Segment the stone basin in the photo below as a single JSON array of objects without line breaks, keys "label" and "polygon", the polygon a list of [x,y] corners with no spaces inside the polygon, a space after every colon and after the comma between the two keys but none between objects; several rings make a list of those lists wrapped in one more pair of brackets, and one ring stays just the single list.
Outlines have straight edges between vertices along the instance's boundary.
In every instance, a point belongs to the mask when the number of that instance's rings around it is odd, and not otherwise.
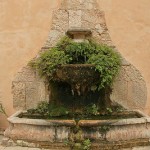
[{"label": "stone basin", "polygon": [[68,64],[66,65],[62,65],[57,68],[56,73],[54,77],[58,80],[59,80],[67,82],[71,84],[90,84],[97,82],[97,81],[99,78],[99,73],[95,71],[95,66],[91,64]]},{"label": "stone basin", "polygon": [[19,116],[25,112],[19,111],[15,113],[15,114],[8,118],[9,123],[9,127],[5,132],[5,136],[11,139],[16,143],[21,140],[28,143],[33,143],[30,145],[37,144],[33,146],[37,147],[41,147],[41,146],[44,142],[44,144],[48,143],[52,145],[55,145],[56,143],[63,144],[65,140],[69,139],[71,136],[75,137],[76,135],[73,131],[74,128],[78,125],[82,134],[80,134],[82,140],[83,139],[89,139],[93,141],[98,143],[104,141],[106,141],[110,143],[121,142],[128,141],[126,142],[131,142],[131,139],[135,141],[141,139],[140,142],[145,139],[149,144],[150,134],[150,117],[146,115],[141,112],[136,110],[137,113],[141,116],[140,118],[136,118],[108,120],[79,120],[81,121],[77,122],[74,120],[52,120],[36,119],[20,118]]},{"label": "stone basin", "polygon": [[[96,85],[100,80],[100,76],[99,72],[95,71],[95,66],[91,64],[69,64],[65,65],[62,65],[58,67],[54,76],[54,79],[58,81],[62,81],[67,83],[71,86],[73,90],[78,92],[79,93],[81,92],[84,93],[86,89],[88,91],[89,91],[91,86],[94,85]],[[81,91],[79,92],[77,91]]]}]

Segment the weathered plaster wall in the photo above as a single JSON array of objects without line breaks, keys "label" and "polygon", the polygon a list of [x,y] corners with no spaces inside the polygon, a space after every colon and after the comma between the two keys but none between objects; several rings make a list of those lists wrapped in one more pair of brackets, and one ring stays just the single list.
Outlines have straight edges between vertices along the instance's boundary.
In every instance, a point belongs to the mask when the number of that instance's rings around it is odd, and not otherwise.
[{"label": "weathered plaster wall", "polygon": [[113,42],[124,57],[138,69],[142,74],[146,82],[147,86],[148,95],[147,96],[147,105],[145,111],[146,112],[150,114],[150,68],[149,70],[150,64],[150,58],[149,60],[150,54],[150,11],[149,7],[150,5],[150,1],[148,0],[97,0],[100,6],[105,12],[107,25]]},{"label": "weathered plaster wall", "polygon": [[[10,115],[14,112],[13,108],[12,99],[11,89],[12,83],[11,83],[15,75],[22,67],[26,65],[27,62],[37,54],[39,50],[43,45],[48,35],[48,31],[50,28],[51,21],[52,11],[58,7],[58,0],[21,0],[0,0],[0,69],[1,67],[0,76],[0,101],[2,101],[8,115]],[[6,117],[0,114],[0,127],[5,127],[7,124]]]},{"label": "weathered plaster wall", "polygon": [[[39,50],[43,45],[47,38],[50,27],[51,22],[52,10],[58,8],[61,0],[23,0],[0,0],[0,62],[0,66],[1,70],[0,75],[0,101],[2,101],[4,106],[6,110],[9,115],[13,113],[11,87],[14,76],[27,62],[37,54]],[[101,7],[106,13],[106,19],[110,35],[114,43],[125,58],[139,69],[144,77],[146,81],[148,90],[148,94],[147,113],[150,106],[150,79],[148,78],[150,75],[149,66],[150,62],[149,58],[150,54],[149,45],[150,47],[149,39],[150,41],[150,8],[149,10],[150,0],[125,0],[97,0]],[[6,118],[0,114],[0,127],[5,127],[7,124]]]}]

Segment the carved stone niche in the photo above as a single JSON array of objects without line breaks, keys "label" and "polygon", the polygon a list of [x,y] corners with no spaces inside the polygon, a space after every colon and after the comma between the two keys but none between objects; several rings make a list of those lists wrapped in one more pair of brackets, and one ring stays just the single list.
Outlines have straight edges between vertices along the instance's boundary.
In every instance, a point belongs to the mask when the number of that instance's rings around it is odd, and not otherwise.
[{"label": "carved stone niche", "polygon": [[[97,42],[101,43],[106,44],[113,47],[117,52],[117,50],[113,44],[111,39],[107,28],[105,19],[104,12],[97,7],[98,5],[95,0],[63,0],[60,9],[53,11],[52,25],[48,38],[44,45],[41,49],[41,51],[46,50],[54,46],[58,41],[60,39],[64,36],[66,32],[70,36],[74,36],[78,42],[85,38],[89,36],[89,35],[93,37]],[[122,65],[121,70],[119,74],[116,78],[113,86],[113,90],[111,96],[111,100],[120,104],[129,109],[139,109],[143,111],[145,107],[147,99],[147,91],[145,82],[141,74],[133,65],[128,62],[122,57]],[[36,71],[27,66],[21,70],[21,71],[17,73],[14,80],[12,84],[13,100],[14,108],[19,109],[25,109],[34,108],[41,101],[49,101],[49,97],[50,89],[48,89],[45,79],[41,79]],[[84,35],[79,31],[83,30]],[[76,31],[72,31],[72,28],[76,29]]]}]

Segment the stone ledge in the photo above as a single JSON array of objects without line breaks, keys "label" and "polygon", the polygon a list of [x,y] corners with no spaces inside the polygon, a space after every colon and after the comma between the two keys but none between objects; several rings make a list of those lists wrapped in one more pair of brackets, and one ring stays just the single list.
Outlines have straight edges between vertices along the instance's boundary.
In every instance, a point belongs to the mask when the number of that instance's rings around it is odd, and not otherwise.
[{"label": "stone ledge", "polygon": [[92,127],[103,126],[112,125],[110,126],[123,125],[129,125],[138,124],[142,124],[146,123],[146,122],[145,118],[133,118],[129,119],[122,119],[116,120],[118,119],[114,120],[82,120],[78,122],[79,126],[84,127]]},{"label": "stone ledge", "polygon": [[89,29],[81,28],[70,28],[72,29],[67,29],[69,30],[65,33],[70,36],[71,36],[75,34],[80,34],[87,35],[91,35],[92,33],[93,32]]},{"label": "stone ledge", "polygon": [[71,127],[76,125],[76,122],[73,120],[52,120],[36,119],[20,118],[17,116],[21,115],[22,111],[18,111],[13,115],[8,118],[8,120],[9,122],[15,124],[27,124],[34,125],[38,125],[49,126],[47,125],[54,126],[67,126]]},{"label": "stone ledge", "polygon": [[126,125],[141,124],[145,124],[149,122],[150,122],[150,118],[149,116],[144,114],[144,113],[139,110],[135,110],[132,112],[135,112],[141,116],[141,118],[135,118],[123,119],[107,120],[80,120],[78,124],[80,125],[78,126],[85,127],[94,127],[106,125],[116,126],[117,125]]},{"label": "stone ledge", "polygon": [[[88,127],[92,126],[93,127],[105,125],[109,125],[113,126],[118,125],[127,125],[138,124],[142,124],[149,123],[150,121],[150,117],[146,115],[140,111],[139,110],[135,110],[138,114],[142,116],[141,118],[135,118],[123,119],[107,120],[80,120],[78,123],[79,126],[84,127]],[[8,118],[8,120],[9,122],[15,124],[13,123],[20,124],[26,124],[35,125],[39,125],[48,126],[46,125],[55,126],[68,126],[72,127],[77,125],[76,124],[75,120],[52,120],[36,119],[20,118],[18,116],[27,111],[18,111],[13,115]]]}]

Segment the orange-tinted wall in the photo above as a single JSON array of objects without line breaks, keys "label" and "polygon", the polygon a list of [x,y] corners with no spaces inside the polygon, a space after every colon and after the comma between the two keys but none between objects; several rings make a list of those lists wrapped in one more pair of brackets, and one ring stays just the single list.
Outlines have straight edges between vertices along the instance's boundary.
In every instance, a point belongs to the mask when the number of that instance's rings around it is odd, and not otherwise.
[{"label": "orange-tinted wall", "polygon": [[[47,38],[51,25],[52,10],[59,8],[61,0],[0,0],[0,66],[0,100],[3,104],[9,116],[16,111],[13,108],[13,104],[11,90],[11,83],[15,75],[22,67],[26,65],[28,61],[35,56],[43,45]],[[150,55],[150,10],[149,8],[150,4],[150,0],[97,0],[100,8],[104,10],[106,15],[106,20],[111,37],[114,43],[125,58],[140,70],[146,82],[147,86],[148,94],[147,105],[145,111],[150,114],[150,73],[149,67],[150,61],[149,57]],[[4,129],[7,125],[6,117],[0,113],[0,127]]]}]

